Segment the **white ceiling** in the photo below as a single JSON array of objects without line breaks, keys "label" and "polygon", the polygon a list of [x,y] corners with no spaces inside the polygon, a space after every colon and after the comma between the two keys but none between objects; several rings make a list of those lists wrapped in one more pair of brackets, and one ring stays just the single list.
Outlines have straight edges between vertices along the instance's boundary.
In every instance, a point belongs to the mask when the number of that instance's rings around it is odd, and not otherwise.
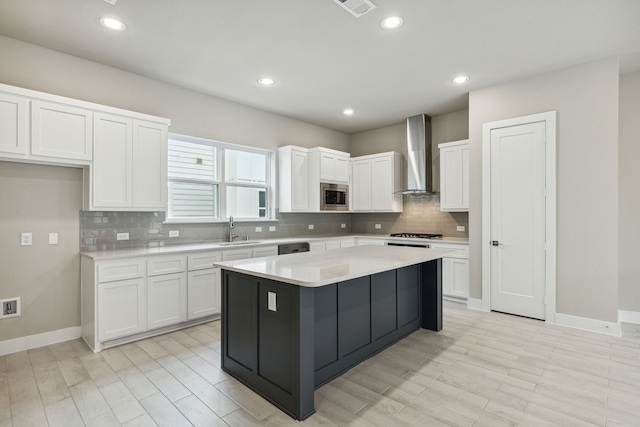
[{"label": "white ceiling", "polygon": [[[401,122],[404,117],[424,113],[432,116],[467,108],[468,91],[621,54],[621,72],[640,69],[640,0],[372,0],[377,8],[357,19],[331,0],[118,0],[114,6],[103,0],[0,0],[0,34],[191,89],[348,133],[363,131]],[[104,16],[118,17],[129,27],[119,34],[102,28],[98,22]],[[402,15],[405,24],[398,30],[384,31],[379,21],[392,14]],[[267,88],[258,86],[257,79],[265,74],[274,78],[277,84]],[[466,85],[456,86],[450,82],[459,73],[472,77]],[[341,115],[346,106],[356,110],[351,118]]]}]

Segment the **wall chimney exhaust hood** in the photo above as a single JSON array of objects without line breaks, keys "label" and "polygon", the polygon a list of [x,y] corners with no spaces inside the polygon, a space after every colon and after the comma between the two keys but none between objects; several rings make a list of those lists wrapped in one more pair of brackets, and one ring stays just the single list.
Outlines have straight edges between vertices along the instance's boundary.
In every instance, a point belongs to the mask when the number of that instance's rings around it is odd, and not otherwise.
[{"label": "wall chimney exhaust hood", "polygon": [[402,194],[424,195],[424,194],[433,194],[432,163],[431,130],[431,118],[423,114],[407,118],[407,189],[402,192]]}]

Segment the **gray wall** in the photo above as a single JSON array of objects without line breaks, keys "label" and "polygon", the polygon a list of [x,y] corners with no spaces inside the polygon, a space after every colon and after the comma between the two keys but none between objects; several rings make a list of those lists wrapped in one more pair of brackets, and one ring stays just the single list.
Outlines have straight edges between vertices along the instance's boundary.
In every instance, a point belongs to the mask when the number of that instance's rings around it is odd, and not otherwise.
[{"label": "gray wall", "polygon": [[[351,219],[351,230],[355,233],[381,233],[385,234],[403,232],[432,233],[441,233],[449,237],[468,237],[468,213],[456,213],[440,212],[439,194],[424,197],[404,196],[404,209],[402,213],[352,214]],[[403,154],[406,163],[407,150],[406,143],[406,123],[399,124],[351,135],[350,140],[350,151],[353,157],[389,151],[397,151]],[[467,139],[469,126],[468,117],[468,109],[437,116],[431,118],[433,173],[434,189],[439,190],[439,143]],[[466,226],[464,232],[457,232],[458,225]],[[381,224],[380,230],[375,228],[375,224]]]},{"label": "gray wall", "polygon": [[638,164],[640,157],[640,72],[620,75],[619,146],[619,309],[640,312],[640,222],[638,218],[640,211],[640,168]]},{"label": "gray wall", "polygon": [[[322,146],[348,152],[348,135],[314,125],[184,89],[120,70],[0,36],[0,50],[3,60],[0,69],[0,83],[7,84],[168,118],[172,119],[171,132],[270,149],[290,144],[306,147]],[[0,195],[0,246],[2,250],[0,278],[0,298],[19,296],[23,298],[24,316],[0,322],[0,341],[80,325],[79,296],[80,283],[78,257],[82,170],[9,163],[1,167],[3,171],[9,170],[20,176],[20,191],[13,192],[13,185],[3,186]],[[61,236],[61,245],[54,247],[35,245],[29,250],[19,247],[19,232],[31,230],[41,236],[72,222],[75,235]],[[333,228],[328,219],[298,215],[282,215],[282,234],[302,228],[312,219],[318,234]],[[213,237],[224,234],[224,224],[217,224],[206,231]],[[10,190],[21,204],[14,206],[6,201]],[[240,226],[238,232],[249,234],[252,225]],[[184,226],[184,237],[197,233],[196,227],[188,232]],[[148,237],[141,245],[147,245],[157,240]],[[108,245],[108,237],[103,236],[102,244]],[[55,190],[62,187],[70,194]],[[64,255],[48,256],[64,251]],[[39,211],[52,215],[34,214]],[[339,215],[347,220],[349,215]],[[72,241],[72,249],[66,246]]]},{"label": "gray wall", "polygon": [[[22,317],[0,320],[0,341],[45,332],[68,328],[80,325],[79,247],[79,216],[82,205],[82,169],[77,169],[4,162],[0,161],[0,281],[0,298],[22,297]],[[33,236],[33,246],[20,246],[20,232],[31,232]],[[48,234],[53,232],[59,233],[59,245],[48,245]]]},{"label": "gray wall", "polygon": [[470,202],[470,297],[481,298],[482,250],[482,123],[553,110],[557,112],[557,312],[576,316],[613,322],[617,322],[618,285],[618,59],[612,58],[571,68],[521,81],[499,85],[471,92],[469,96],[469,116],[471,197]]}]

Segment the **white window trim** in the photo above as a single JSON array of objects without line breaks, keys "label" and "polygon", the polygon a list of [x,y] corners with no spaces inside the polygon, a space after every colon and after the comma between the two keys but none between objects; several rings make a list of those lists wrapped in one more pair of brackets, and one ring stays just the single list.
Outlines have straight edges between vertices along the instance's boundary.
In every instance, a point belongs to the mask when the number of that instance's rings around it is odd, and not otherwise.
[{"label": "white window trim", "polygon": [[[278,222],[275,215],[277,194],[275,187],[276,180],[275,175],[275,162],[276,160],[275,151],[219,141],[173,133],[169,133],[168,139],[207,145],[217,147],[217,166],[218,178],[213,180],[213,184],[218,185],[218,209],[219,207],[218,217],[188,218],[171,218],[167,217],[163,223],[169,224],[173,223],[178,224],[201,223],[227,223],[229,217],[227,212],[226,199],[226,190],[227,186],[254,188],[265,188],[267,191],[267,217],[252,217],[234,218],[234,222]],[[254,185],[243,183],[225,183],[225,153],[227,149],[235,150],[266,155],[267,161],[265,174],[268,182],[264,185]],[[168,178],[167,186],[172,179]],[[189,180],[183,180],[184,183]],[[166,211],[168,216],[169,210]]]}]

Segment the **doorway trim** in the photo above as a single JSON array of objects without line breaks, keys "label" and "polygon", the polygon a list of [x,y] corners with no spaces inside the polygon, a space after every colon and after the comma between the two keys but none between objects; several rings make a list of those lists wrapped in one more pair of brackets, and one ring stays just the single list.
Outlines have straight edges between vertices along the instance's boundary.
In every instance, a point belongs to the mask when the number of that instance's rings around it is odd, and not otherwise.
[{"label": "doorway trim", "polygon": [[556,111],[540,113],[498,121],[484,123],[482,133],[482,257],[482,310],[491,311],[491,248],[489,243],[491,238],[491,158],[490,154],[491,140],[491,130],[521,125],[537,122],[545,122],[545,184],[546,188],[545,223],[545,322],[555,323],[556,303],[556,190]]}]

